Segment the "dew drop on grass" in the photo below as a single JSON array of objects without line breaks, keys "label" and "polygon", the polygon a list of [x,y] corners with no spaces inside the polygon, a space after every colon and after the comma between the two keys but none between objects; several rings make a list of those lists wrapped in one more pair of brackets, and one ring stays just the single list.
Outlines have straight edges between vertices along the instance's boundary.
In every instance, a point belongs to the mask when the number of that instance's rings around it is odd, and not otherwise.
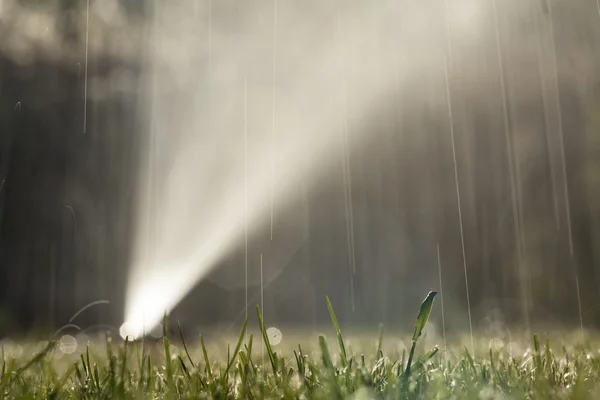
[{"label": "dew drop on grass", "polygon": [[64,354],[70,354],[74,353],[77,349],[78,345],[76,338],[70,335],[63,335],[60,340],[59,343],[59,350]]},{"label": "dew drop on grass", "polygon": [[266,331],[268,339],[271,345],[275,346],[279,344],[281,342],[282,338],[282,332],[278,329],[274,327],[269,327]]}]

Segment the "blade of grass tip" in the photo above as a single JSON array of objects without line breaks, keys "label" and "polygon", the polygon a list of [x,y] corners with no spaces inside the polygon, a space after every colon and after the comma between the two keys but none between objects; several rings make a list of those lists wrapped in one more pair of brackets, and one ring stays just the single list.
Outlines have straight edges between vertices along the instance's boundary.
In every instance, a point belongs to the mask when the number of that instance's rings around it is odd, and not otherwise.
[{"label": "blade of grass tip", "polygon": [[178,322],[177,320],[178,329],[184,350],[189,361],[193,369],[194,367],[195,369],[195,365],[190,355],[186,345],[185,339],[184,339],[180,324],[179,320]]},{"label": "blade of grass tip", "polygon": [[334,368],[331,356],[329,350],[326,338],[323,334],[318,336],[319,345],[322,355],[322,360],[324,365],[329,372],[334,373]]},{"label": "blade of grass tip", "polygon": [[340,349],[340,354],[342,361],[342,367],[346,367],[348,363],[346,351],[340,327],[336,316],[333,309],[332,305],[328,296],[326,296],[327,305],[331,319],[335,329]]},{"label": "blade of grass tip", "polygon": [[206,373],[210,381],[211,380],[212,382],[212,373],[210,363],[207,352],[203,337],[204,336],[200,335],[200,339],[201,345],[202,350],[205,363],[205,367]]},{"label": "blade of grass tip", "polygon": [[417,317],[415,325],[415,329],[412,338],[412,343],[407,364],[406,366],[405,375],[407,378],[409,375],[412,362],[418,339],[421,335],[424,328],[429,318],[431,311],[434,299],[437,293],[431,290],[423,301],[421,305],[419,313]]},{"label": "blade of grass tip", "polygon": [[75,369],[75,373],[80,384],[82,385],[84,384],[84,380],[81,372],[79,368],[79,364],[77,363],[74,364]]},{"label": "blade of grass tip", "polygon": [[322,360],[329,377],[330,377],[333,388],[337,399],[341,399],[343,398],[340,386],[335,376],[335,370],[329,350],[326,337],[323,334],[318,336],[319,345],[322,355]]},{"label": "blade of grass tip", "polygon": [[87,365],[88,375],[90,378],[93,387],[94,386],[97,384],[94,381],[94,374],[93,367],[90,360],[89,347],[89,343],[86,347],[86,361]]},{"label": "blade of grass tip", "polygon": [[[0,389],[3,391],[0,393],[4,393],[4,389],[7,384],[8,383],[13,371],[14,371],[16,365],[16,361],[15,359],[11,359],[8,363],[6,367],[7,368],[3,368],[3,375],[1,378],[0,385]],[[6,361],[5,364],[6,366]]]},{"label": "blade of grass tip", "polygon": [[191,376],[190,373],[189,373],[184,361],[180,355],[177,355],[178,361],[179,361],[181,370],[186,378],[187,378],[188,382],[191,380]]},{"label": "blade of grass tip", "polygon": [[546,335],[545,342],[545,366],[548,372],[549,370],[550,372],[552,362],[553,360],[551,351],[549,338]]},{"label": "blade of grass tip", "polygon": [[251,356],[253,343],[253,336],[252,332],[249,336],[248,343],[249,344],[245,345],[248,357],[250,360]]},{"label": "blade of grass tip", "polygon": [[474,376],[477,376],[477,371],[475,366],[474,361],[468,350],[466,346],[464,347],[465,349],[466,355],[471,369],[472,369]]},{"label": "blade of grass tip", "polygon": [[295,351],[297,350],[293,350],[294,357],[296,361],[297,366],[297,370],[299,375],[300,380],[303,380],[302,371],[302,365],[297,352]]},{"label": "blade of grass tip", "polygon": [[20,374],[31,367],[32,366],[42,361],[46,356],[48,354],[54,349],[57,344],[57,341],[50,341],[45,347],[44,349],[37,354],[28,362],[22,367],[17,370],[17,374]]},{"label": "blade of grass tip", "polygon": [[246,318],[244,321],[240,335],[233,354],[230,359],[224,374],[224,377],[227,377],[230,370],[238,354],[242,344],[246,332],[247,324],[248,319]]},{"label": "blade of grass tip", "polygon": [[149,388],[154,388],[153,381],[152,366],[151,357],[149,354],[146,359],[147,361],[147,387]]},{"label": "blade of grass tip", "polygon": [[380,322],[379,327],[378,342],[376,355],[375,359],[382,357],[382,353],[383,333],[383,324],[381,323]]},{"label": "blade of grass tip", "polygon": [[86,360],[85,359],[84,354],[80,354],[80,357],[83,368],[83,371],[86,377],[89,377],[90,374],[89,373],[88,368],[86,364]]},{"label": "blade of grass tip", "polygon": [[412,341],[416,342],[421,335],[424,328],[429,318],[431,311],[434,299],[438,292],[430,291],[422,303],[420,309],[416,322],[415,326],[415,330],[413,334]]},{"label": "blade of grass tip", "polygon": [[534,362],[536,370],[535,374],[537,375],[541,373],[542,371],[542,363],[540,345],[539,340],[537,334],[533,334],[534,348]]},{"label": "blade of grass tip", "polygon": [[110,335],[110,332],[106,332],[105,341],[106,350],[107,358],[109,362],[110,372],[114,374],[114,363],[113,358],[112,343],[112,339]]},{"label": "blade of grass tip", "polygon": [[148,357],[144,354],[143,353],[142,358],[139,374],[138,384],[141,388],[143,386],[145,377],[145,371],[146,371],[144,367],[146,363],[146,358]]},{"label": "blade of grass tip", "polygon": [[496,367],[493,355],[493,350],[491,346],[489,350],[490,364],[492,371],[496,377],[498,380],[500,376],[499,377],[498,371]]},{"label": "blade of grass tip", "polygon": [[93,368],[93,372],[95,383],[96,389],[99,393],[101,385],[101,384],[99,376],[98,368],[96,363],[95,362]]},{"label": "blade of grass tip", "polygon": [[253,373],[255,373],[254,367],[252,361],[252,356],[253,338],[253,334],[249,334],[248,344],[244,346],[246,347],[247,360],[248,368],[252,370]]},{"label": "blade of grass tip", "polygon": [[259,321],[260,328],[270,361],[273,369],[273,373],[277,376],[277,361],[274,356],[272,348],[270,344],[266,330],[264,326],[264,323],[260,308],[258,305],[256,308]]},{"label": "blade of grass tip", "polygon": [[427,362],[436,355],[439,351],[439,350],[438,346],[434,346],[433,348],[426,353],[421,356],[415,364],[413,368],[412,367],[413,372],[417,371],[424,367]]}]

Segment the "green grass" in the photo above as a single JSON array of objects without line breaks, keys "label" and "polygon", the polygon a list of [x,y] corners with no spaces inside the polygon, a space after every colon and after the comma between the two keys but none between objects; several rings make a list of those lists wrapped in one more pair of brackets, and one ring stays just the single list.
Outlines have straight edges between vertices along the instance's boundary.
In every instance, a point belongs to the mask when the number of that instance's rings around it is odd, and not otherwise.
[{"label": "green grass", "polygon": [[408,399],[412,398],[435,399],[459,398],[482,399],[535,398],[600,399],[600,352],[589,342],[585,345],[553,349],[548,339],[530,338],[530,348],[513,355],[510,346],[479,347],[474,356],[461,346],[456,346],[447,351],[424,347],[422,338],[436,295],[432,291],[422,303],[410,343],[403,351],[386,351],[382,325],[373,335],[370,345],[358,345],[344,338],[330,300],[326,299],[336,337],[333,341],[320,334],[311,346],[301,346],[279,352],[270,344],[259,307],[257,314],[260,329],[257,336],[247,332],[246,320],[234,347],[209,348],[201,336],[195,346],[182,340],[175,347],[166,335],[162,343],[148,342],[114,342],[109,338],[101,345],[91,345],[75,356],[58,357],[57,342],[51,341],[32,355],[12,357],[10,349],[3,347],[0,377],[0,399],[126,399],[176,399],[216,398],[283,399],[301,398],[330,399]]}]

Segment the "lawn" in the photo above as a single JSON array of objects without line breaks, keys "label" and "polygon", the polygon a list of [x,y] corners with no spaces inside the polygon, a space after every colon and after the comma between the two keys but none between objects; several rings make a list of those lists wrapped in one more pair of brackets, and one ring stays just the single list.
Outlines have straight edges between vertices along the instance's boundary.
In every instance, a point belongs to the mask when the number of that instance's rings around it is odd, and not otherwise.
[{"label": "lawn", "polygon": [[547,338],[534,335],[518,348],[514,344],[478,338],[475,349],[455,343],[444,349],[442,345],[426,347],[423,337],[436,293],[429,293],[420,307],[413,334],[406,338],[407,345],[400,350],[387,347],[382,325],[369,339],[362,342],[346,339],[340,329],[331,303],[327,300],[333,326],[332,335],[312,337],[312,345],[272,346],[273,338],[264,326],[259,307],[256,316],[260,329],[253,333],[247,331],[245,322],[237,338],[230,345],[208,345],[202,336],[196,343],[186,343],[182,338],[164,336],[161,341],[123,341],[107,337],[101,343],[93,342],[80,351],[69,354],[68,343],[63,340],[49,341],[35,351],[33,347],[3,345],[0,387],[0,397],[10,399],[86,399],[107,398],[162,399],[222,398],[381,399],[446,399],[453,398],[484,399],[541,398],[600,399],[600,350],[591,339],[582,344],[553,343]]}]

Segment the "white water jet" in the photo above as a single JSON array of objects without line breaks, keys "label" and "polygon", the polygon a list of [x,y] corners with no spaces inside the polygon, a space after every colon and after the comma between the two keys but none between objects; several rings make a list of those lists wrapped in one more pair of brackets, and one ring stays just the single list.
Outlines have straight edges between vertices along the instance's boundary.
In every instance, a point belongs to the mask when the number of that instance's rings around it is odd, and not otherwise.
[{"label": "white water jet", "polygon": [[[150,121],[150,158],[140,165],[139,206],[136,233],[126,295],[124,336],[138,337],[153,327],[201,280],[212,274],[212,269],[244,242],[246,221],[249,236],[269,223],[273,205],[283,213],[293,200],[299,183],[310,185],[315,178],[328,173],[330,166],[339,164],[340,109],[346,91],[339,85],[340,47],[336,45],[335,17],[322,10],[306,10],[300,5],[290,4],[287,11],[278,6],[277,37],[277,104],[273,99],[273,77],[263,77],[260,72],[273,69],[273,35],[267,39],[268,50],[257,67],[257,48],[264,40],[255,28],[257,14],[267,20],[273,16],[273,3],[263,7],[239,7],[237,20],[224,26],[215,16],[223,5],[209,4],[201,11],[199,4],[177,5],[157,0],[151,25],[144,85],[150,95],[143,118]],[[435,59],[446,50],[441,47],[414,57],[396,68],[377,68],[361,65],[346,72],[349,89],[360,94],[353,102],[353,121],[368,118],[390,95],[391,84],[398,74],[403,80],[424,79],[423,63]],[[280,233],[274,232],[272,248],[265,252],[264,285],[273,280],[289,258],[290,246],[280,240]],[[372,6],[386,40],[381,46],[391,51],[402,44],[398,36],[397,14],[388,7]],[[344,40],[348,47],[360,43],[364,34],[361,25],[364,3],[358,2],[340,11],[348,25]],[[413,16],[402,26],[411,45],[416,46],[410,32],[422,29],[427,13],[422,18]],[[286,22],[280,19],[284,15],[294,15],[295,28],[283,33]],[[277,149],[273,151],[273,119],[277,120]],[[348,153],[357,150],[357,140],[348,140]],[[236,278],[244,284],[244,267],[241,263]],[[356,62],[362,59],[355,49],[346,49]],[[247,161],[244,148],[245,128],[247,132]],[[317,17],[326,19],[332,23],[320,24]],[[247,110],[242,106],[247,95]],[[207,40],[206,20],[210,26]],[[369,135],[364,131],[361,141]]]}]

